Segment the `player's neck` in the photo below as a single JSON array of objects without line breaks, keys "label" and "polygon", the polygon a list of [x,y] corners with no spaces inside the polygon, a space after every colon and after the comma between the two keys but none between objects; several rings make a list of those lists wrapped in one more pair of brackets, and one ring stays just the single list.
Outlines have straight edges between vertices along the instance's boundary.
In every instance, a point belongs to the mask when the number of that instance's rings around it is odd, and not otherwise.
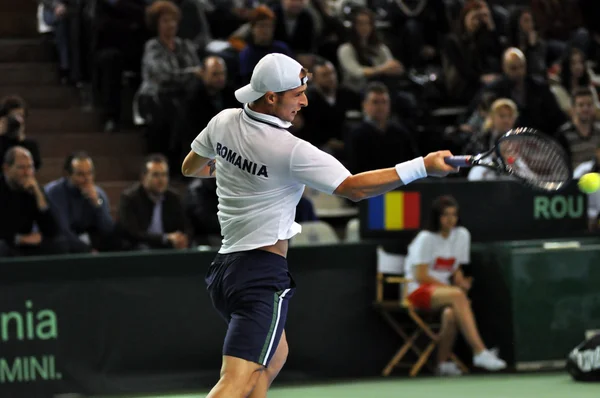
[{"label": "player's neck", "polygon": [[265,114],[271,116],[275,116],[269,106],[261,102],[256,102],[248,104],[249,109],[255,112]]}]

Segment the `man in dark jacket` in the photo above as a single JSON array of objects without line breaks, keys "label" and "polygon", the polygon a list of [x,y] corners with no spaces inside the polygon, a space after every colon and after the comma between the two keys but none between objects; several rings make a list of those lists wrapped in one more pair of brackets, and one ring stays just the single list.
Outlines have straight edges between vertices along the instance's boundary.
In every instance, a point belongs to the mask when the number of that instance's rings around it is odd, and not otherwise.
[{"label": "man in dark jacket", "polygon": [[36,255],[65,253],[67,249],[66,242],[60,237],[58,225],[51,210],[43,190],[36,181],[33,159],[30,152],[23,147],[15,146],[8,150],[4,157],[3,166],[3,173],[0,177],[0,226],[0,257],[16,255]]},{"label": "man in dark jacket", "polygon": [[125,238],[136,249],[170,248],[184,249],[188,247],[188,236],[184,209],[178,194],[169,188],[169,174],[167,159],[162,155],[150,155],[144,163],[141,183],[136,184],[122,194],[119,205],[119,226]]}]

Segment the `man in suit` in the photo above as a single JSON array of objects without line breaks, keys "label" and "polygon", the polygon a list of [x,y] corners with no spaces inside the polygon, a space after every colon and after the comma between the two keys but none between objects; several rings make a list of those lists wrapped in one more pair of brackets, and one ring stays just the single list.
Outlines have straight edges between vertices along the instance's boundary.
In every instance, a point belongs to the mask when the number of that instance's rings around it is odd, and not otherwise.
[{"label": "man in suit", "polygon": [[146,160],[142,168],[141,182],[137,183],[122,194],[119,205],[119,227],[125,239],[133,248],[140,249],[171,248],[182,249],[188,247],[188,235],[184,209],[179,196],[176,192],[169,188],[169,172],[167,160],[162,154],[152,154]]},{"label": "man in suit", "polygon": [[299,116],[304,118],[303,126],[296,135],[323,150],[333,155],[340,160],[344,161],[344,136],[347,129],[347,114],[351,111],[355,111],[360,115],[361,105],[360,96],[351,90],[339,86],[336,70],[331,62],[318,56],[313,71],[313,85],[307,89],[308,102],[312,105],[303,109]]},{"label": "man in suit", "polygon": [[95,184],[95,175],[94,164],[90,156],[86,152],[78,151],[68,156],[65,160],[64,167],[65,177],[52,181],[45,186],[45,191],[50,201],[51,207],[61,227],[62,233],[69,244],[69,251],[73,253],[85,253],[107,250],[114,248],[112,236],[114,225],[110,212],[110,205],[107,195],[102,188]]},{"label": "man in suit", "polygon": [[367,86],[363,102],[363,108],[364,120],[349,134],[346,147],[350,168],[353,173],[359,173],[374,169],[390,167],[397,163],[419,156],[420,151],[413,133],[406,128],[400,121],[394,120],[391,110],[391,102],[388,89],[385,85],[379,82],[372,82]]}]

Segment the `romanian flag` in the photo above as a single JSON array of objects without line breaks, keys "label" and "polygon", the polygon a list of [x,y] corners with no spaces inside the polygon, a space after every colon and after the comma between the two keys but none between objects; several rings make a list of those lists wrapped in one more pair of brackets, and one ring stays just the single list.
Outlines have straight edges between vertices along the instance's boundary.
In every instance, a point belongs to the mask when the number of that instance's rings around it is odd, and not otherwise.
[{"label": "romanian flag", "polygon": [[368,204],[368,223],[369,229],[376,230],[384,230],[388,231],[418,229],[420,226],[420,220],[421,216],[420,211],[420,192],[415,192],[393,191],[382,195],[369,199]]}]

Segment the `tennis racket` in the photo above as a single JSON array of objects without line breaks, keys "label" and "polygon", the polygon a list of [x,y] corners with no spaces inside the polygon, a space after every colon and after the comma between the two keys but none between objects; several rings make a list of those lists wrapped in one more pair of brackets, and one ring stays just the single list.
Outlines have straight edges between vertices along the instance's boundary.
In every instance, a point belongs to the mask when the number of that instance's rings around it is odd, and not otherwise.
[{"label": "tennis racket", "polygon": [[572,168],[565,150],[553,139],[531,128],[520,127],[511,130],[500,137],[493,148],[486,152],[471,156],[453,156],[444,158],[447,164],[456,167],[462,167],[483,166],[494,170],[502,174],[512,176],[523,183],[537,189],[545,191],[558,191],[567,186],[572,179]]}]

